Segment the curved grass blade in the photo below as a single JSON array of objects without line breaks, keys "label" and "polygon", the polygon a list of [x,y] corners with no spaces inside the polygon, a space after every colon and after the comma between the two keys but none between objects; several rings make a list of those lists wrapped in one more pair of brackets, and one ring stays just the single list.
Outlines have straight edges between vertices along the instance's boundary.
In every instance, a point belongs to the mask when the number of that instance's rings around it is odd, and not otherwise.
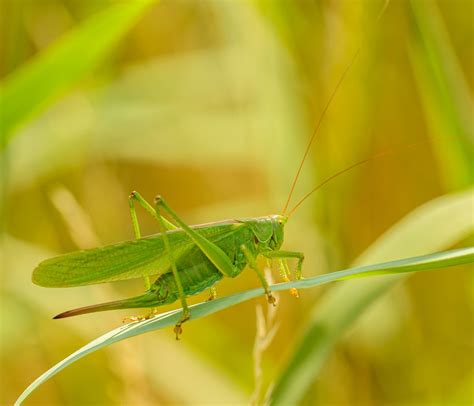
[{"label": "curved grass blade", "polygon": [[0,148],[5,147],[18,127],[43,109],[57,97],[98,65],[110,52],[120,39],[131,27],[145,10],[152,4],[155,0],[142,0],[129,2],[119,2],[111,6],[104,11],[91,17],[74,30],[67,34],[37,57],[23,66],[8,77],[0,88],[3,100],[0,124]]},{"label": "curved grass blade", "polygon": [[[474,262],[474,247],[461,249],[376,264],[358,267],[322,275],[302,280],[273,285],[271,289],[276,292],[292,288],[304,289],[335,281],[379,275],[398,274],[449,267]],[[128,338],[156,330],[175,325],[181,316],[182,310],[175,310],[160,315],[151,319],[137,322],[119,327],[94,340],[69,356],[48,370],[31,384],[19,397],[14,405],[19,405],[40,385],[69,365],[90,353],[112,344]],[[212,314],[229,307],[257,297],[263,295],[265,290],[258,288],[211,301],[197,304],[191,307],[191,319],[197,319]]]}]

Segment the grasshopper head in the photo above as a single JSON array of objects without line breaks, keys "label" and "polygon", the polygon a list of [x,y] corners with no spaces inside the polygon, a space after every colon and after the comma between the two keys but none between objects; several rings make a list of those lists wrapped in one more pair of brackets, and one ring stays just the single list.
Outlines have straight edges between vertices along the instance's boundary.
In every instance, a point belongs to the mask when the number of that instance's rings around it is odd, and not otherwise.
[{"label": "grasshopper head", "polygon": [[237,220],[238,222],[247,224],[250,229],[251,229],[256,240],[255,242],[260,246],[262,250],[278,250],[283,243],[284,235],[284,226],[287,220],[287,217],[279,215],[271,215],[262,217],[242,219]]},{"label": "grasshopper head", "polygon": [[273,227],[273,231],[272,240],[270,244],[270,248],[274,250],[278,250],[283,243],[284,239],[284,227],[288,219],[288,217],[280,215],[271,216]]}]

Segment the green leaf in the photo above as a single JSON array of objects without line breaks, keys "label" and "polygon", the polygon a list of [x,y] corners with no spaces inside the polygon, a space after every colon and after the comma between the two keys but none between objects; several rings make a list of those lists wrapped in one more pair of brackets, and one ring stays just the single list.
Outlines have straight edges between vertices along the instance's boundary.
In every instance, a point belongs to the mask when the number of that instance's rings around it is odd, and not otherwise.
[{"label": "green leaf", "polygon": [[410,0],[413,22],[412,40],[409,48],[411,61],[425,114],[439,162],[443,170],[444,183],[449,188],[454,189],[472,184],[474,173],[472,159],[474,140],[474,128],[472,122],[472,110],[473,104],[468,84],[450,41],[448,32],[443,21],[436,2],[425,0]]},{"label": "green leaf", "polygon": [[152,4],[154,0],[140,0],[142,1],[118,2],[104,11],[93,16],[63,37],[32,60],[6,78],[0,89],[2,96],[2,104],[0,126],[1,144],[4,148],[19,127],[44,109],[59,96],[93,69],[106,57],[121,38],[133,25],[144,11]]},{"label": "green leaf", "polygon": [[[295,350],[275,381],[270,404],[298,404],[320,371],[333,346],[342,335],[373,302],[400,280],[404,276],[393,276],[374,280],[362,281],[356,284],[342,284],[333,289],[314,307],[306,328],[295,347]],[[472,209],[474,202],[473,189],[459,193],[446,195],[433,200],[414,210],[385,233],[357,259],[356,264],[364,264],[388,260],[400,255],[406,256],[417,255],[427,252],[445,249],[471,234],[474,228],[474,220],[472,216]]]},{"label": "green leaf", "polygon": [[[449,251],[383,263],[359,267],[326,274],[302,280],[273,285],[271,289],[275,292],[292,288],[305,289],[331,282],[354,278],[358,278],[377,275],[384,275],[406,273],[441,268],[474,262],[474,247]],[[19,405],[39,386],[64,368],[90,353],[119,341],[141,334],[175,325],[181,317],[182,310],[175,310],[160,315],[151,319],[125,325],[113,330],[91,342],[66,358],[47,371],[31,384],[20,396],[15,404]],[[264,291],[261,287],[212,301],[197,304],[191,307],[191,321],[214,313],[229,307],[262,295]]]}]

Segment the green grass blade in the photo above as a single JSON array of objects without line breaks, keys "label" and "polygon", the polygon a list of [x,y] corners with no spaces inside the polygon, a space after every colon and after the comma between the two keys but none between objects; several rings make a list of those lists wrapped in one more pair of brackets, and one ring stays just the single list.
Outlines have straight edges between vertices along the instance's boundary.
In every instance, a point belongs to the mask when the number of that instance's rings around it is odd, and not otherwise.
[{"label": "green grass blade", "polygon": [[[342,335],[373,302],[404,276],[393,276],[384,278],[362,281],[356,284],[341,284],[330,291],[314,308],[308,324],[287,364],[283,366],[281,374],[276,378],[271,404],[294,404],[299,403],[320,371],[333,346]],[[474,191],[469,191],[443,196],[427,203],[413,211],[379,238],[355,263],[359,265],[388,260],[398,255],[411,256],[427,252],[445,249],[470,235],[474,229],[472,210],[474,202]]]},{"label": "green grass blade", "polygon": [[413,20],[412,40],[409,48],[411,61],[430,132],[434,136],[433,141],[442,170],[445,185],[449,188],[454,189],[472,184],[474,173],[472,163],[472,158],[474,142],[474,130],[472,118],[472,110],[473,104],[468,84],[450,41],[448,32],[445,26],[436,2],[424,0],[412,0],[410,3]]},{"label": "green grass blade", "polygon": [[2,104],[0,126],[1,146],[5,146],[19,127],[40,112],[71,86],[82,78],[99,64],[110,52],[120,39],[154,0],[140,0],[142,1],[118,2],[104,11],[93,16],[56,42],[42,53],[6,78],[0,89],[2,96]]},{"label": "green grass blade", "polygon": [[[404,273],[449,267],[474,262],[474,247],[438,253],[349,269],[322,275],[303,280],[273,285],[271,290],[276,291],[286,290],[292,288],[304,289],[327,283],[351,278]],[[20,404],[40,385],[45,382],[61,370],[88,354],[119,341],[135,336],[174,325],[181,318],[182,310],[176,310],[162,314],[152,319],[122,326],[96,339],[61,361],[34,381],[18,398],[16,405]],[[229,307],[257,297],[264,294],[263,288],[259,288],[229,296],[209,302],[200,303],[191,307],[191,319],[194,320],[214,313]]]}]

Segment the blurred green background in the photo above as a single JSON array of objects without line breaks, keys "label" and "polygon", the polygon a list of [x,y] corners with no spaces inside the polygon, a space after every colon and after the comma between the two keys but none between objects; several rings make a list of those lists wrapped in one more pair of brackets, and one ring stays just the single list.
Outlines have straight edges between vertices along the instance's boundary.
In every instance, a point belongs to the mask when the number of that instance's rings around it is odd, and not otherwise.
[{"label": "blurred green background", "polygon": [[[39,261],[52,255],[134,238],[126,197],[134,189],[150,200],[159,192],[189,224],[279,213],[311,134],[337,82],[360,46],[360,52],[327,113],[299,181],[294,201],[328,176],[352,163],[390,148],[401,151],[372,162],[337,179],[304,204],[287,225],[285,248],[305,252],[304,276],[337,270],[368,257],[388,260],[472,243],[472,211],[468,226],[426,214],[426,226],[398,233],[398,248],[388,254],[373,244],[389,229],[422,204],[443,195],[456,196],[473,183],[473,1],[400,0],[392,2],[377,23],[384,1],[244,1],[195,1],[3,0],[1,4],[0,73],[2,77],[1,138],[2,213],[1,280],[1,404],[11,404],[26,386],[48,368],[90,340],[115,327],[133,311],[111,312],[55,321],[50,317],[70,308],[137,294],[142,290],[142,280],[70,289],[44,289],[31,284],[31,272]],[[63,405],[108,404],[243,404],[264,401],[266,389],[291,371],[286,364],[301,349],[300,338],[323,302],[331,299],[331,286],[303,291],[299,299],[281,293],[274,318],[279,330],[263,354],[255,350],[256,304],[267,308],[264,299],[243,304],[185,325],[183,340],[176,343],[172,331],[165,330],[131,339],[89,356],[53,378],[32,395],[27,404]],[[318,371],[306,376],[308,383],[292,401],[296,404],[427,404],[473,404],[473,279],[466,266],[450,270],[417,274],[359,310],[362,315],[340,338]],[[219,297],[259,285],[254,273],[245,271],[239,278],[218,284]],[[345,295],[324,317],[336,317],[354,306],[353,296]],[[139,214],[143,235],[157,232],[157,224],[140,210]],[[254,372],[261,356],[262,376],[255,383]],[[357,295],[357,281],[343,283]],[[191,299],[192,304],[207,298],[207,292]],[[435,200],[436,207],[447,206],[444,200]],[[310,364],[315,353],[304,354]]]}]

